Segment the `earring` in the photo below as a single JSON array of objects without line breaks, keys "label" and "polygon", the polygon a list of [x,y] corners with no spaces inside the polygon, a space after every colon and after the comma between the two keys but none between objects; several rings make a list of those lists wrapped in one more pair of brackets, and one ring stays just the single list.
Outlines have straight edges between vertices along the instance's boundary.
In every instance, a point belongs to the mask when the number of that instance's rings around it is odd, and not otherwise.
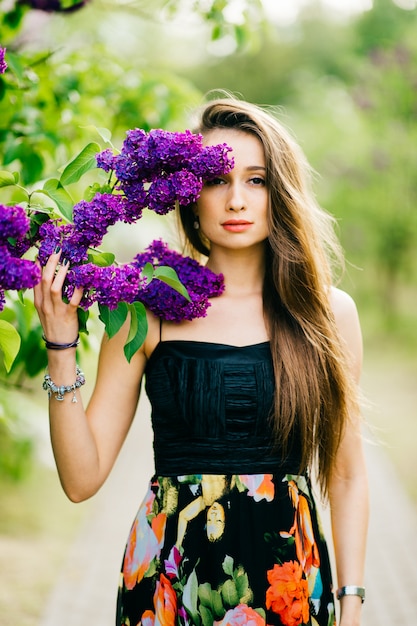
[{"label": "earring", "polygon": [[197,215],[195,215],[193,225],[194,229],[197,230],[200,228],[199,216]]}]

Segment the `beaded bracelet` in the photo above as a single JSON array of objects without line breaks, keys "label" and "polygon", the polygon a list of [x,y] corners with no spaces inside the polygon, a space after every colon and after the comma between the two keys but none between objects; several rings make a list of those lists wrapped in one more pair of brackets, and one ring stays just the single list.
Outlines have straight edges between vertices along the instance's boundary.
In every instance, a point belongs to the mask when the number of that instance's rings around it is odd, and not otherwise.
[{"label": "beaded bracelet", "polygon": [[364,603],[365,599],[365,588],[360,586],[352,585],[349,585],[339,588],[336,593],[336,596],[339,601],[343,596],[353,595],[361,597],[361,602]]},{"label": "beaded bracelet", "polygon": [[43,385],[42,386],[44,390],[48,392],[48,399],[54,394],[55,399],[59,401],[64,401],[64,393],[73,393],[72,403],[77,403],[76,390],[86,383],[84,374],[81,370],[77,364],[76,369],[76,378],[75,382],[71,385],[61,385],[59,386],[54,383],[48,373],[44,377]]},{"label": "beaded bracelet", "polygon": [[78,334],[77,337],[73,342],[61,344],[61,343],[50,342],[45,336],[46,335],[42,335],[42,339],[44,340],[46,349],[55,350],[63,350],[71,348],[76,347],[79,345],[80,339]]}]

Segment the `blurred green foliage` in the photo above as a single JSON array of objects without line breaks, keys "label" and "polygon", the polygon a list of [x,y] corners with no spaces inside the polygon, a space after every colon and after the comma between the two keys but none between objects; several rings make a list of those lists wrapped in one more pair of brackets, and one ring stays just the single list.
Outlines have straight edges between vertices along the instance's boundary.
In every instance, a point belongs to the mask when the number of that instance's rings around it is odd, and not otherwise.
[{"label": "blurred green foliage", "polygon": [[[23,185],[33,187],[52,175],[88,142],[98,140],[91,126],[110,128],[115,145],[121,142],[127,129],[135,127],[179,130],[189,125],[188,115],[210,89],[226,89],[256,103],[274,106],[281,120],[293,130],[318,174],[315,183],[320,203],[337,217],[348,263],[343,285],[357,299],[369,342],[387,341],[387,334],[405,350],[417,347],[417,262],[417,176],[417,80],[417,41],[415,37],[417,10],[405,11],[391,0],[374,0],[373,9],[340,21],[331,17],[318,0],[307,4],[293,23],[265,22],[261,0],[187,0],[146,2],[142,0],[92,0],[83,8],[71,14],[42,13],[20,3],[0,2],[8,7],[0,16],[0,46],[6,46],[9,69],[0,79],[0,168],[19,173]],[[24,308],[11,301],[0,317],[15,324],[24,341],[9,377],[0,371],[0,386],[31,387],[30,377],[36,378],[45,365],[38,322],[29,297]],[[10,402],[2,410],[0,455],[7,440],[10,450],[20,450],[13,443],[17,417]],[[1,189],[1,203],[19,202],[23,200],[17,187]],[[0,471],[22,476],[17,453]]]}]

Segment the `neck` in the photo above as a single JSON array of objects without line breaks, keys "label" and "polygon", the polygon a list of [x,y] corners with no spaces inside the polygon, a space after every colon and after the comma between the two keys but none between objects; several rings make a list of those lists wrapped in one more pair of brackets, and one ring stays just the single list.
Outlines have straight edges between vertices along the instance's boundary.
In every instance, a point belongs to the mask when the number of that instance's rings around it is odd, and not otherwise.
[{"label": "neck", "polygon": [[225,279],[226,293],[229,295],[245,295],[262,292],[265,268],[265,261],[264,246],[263,248],[239,250],[221,250],[215,249],[211,250],[209,259],[207,263],[207,267],[216,273],[222,273]]}]

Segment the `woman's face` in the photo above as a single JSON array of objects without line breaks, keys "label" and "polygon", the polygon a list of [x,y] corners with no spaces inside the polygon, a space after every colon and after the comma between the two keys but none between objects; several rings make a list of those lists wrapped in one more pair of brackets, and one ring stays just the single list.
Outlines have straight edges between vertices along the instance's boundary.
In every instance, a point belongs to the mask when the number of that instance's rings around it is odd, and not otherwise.
[{"label": "woman's face", "polygon": [[201,231],[211,243],[211,252],[217,246],[224,248],[239,249],[262,245],[268,235],[267,216],[269,197],[265,182],[266,171],[264,150],[260,140],[253,134],[233,129],[214,129],[205,135],[204,142],[207,146],[226,143],[231,147],[235,165],[232,172],[205,183],[196,205],[196,213],[199,218]]}]

